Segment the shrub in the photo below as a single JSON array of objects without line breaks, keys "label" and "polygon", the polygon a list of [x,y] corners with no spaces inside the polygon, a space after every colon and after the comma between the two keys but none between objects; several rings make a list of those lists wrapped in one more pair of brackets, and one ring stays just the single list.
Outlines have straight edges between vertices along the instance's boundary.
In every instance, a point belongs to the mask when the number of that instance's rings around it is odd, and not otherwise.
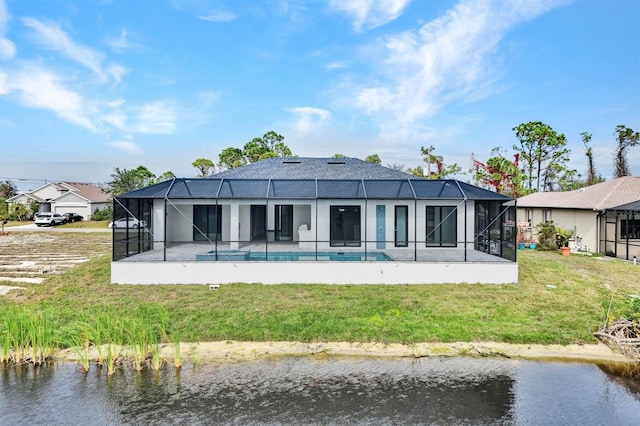
[{"label": "shrub", "polygon": [[92,215],[92,220],[98,221],[103,220],[113,220],[113,210],[112,206],[108,205],[102,209],[96,209]]},{"label": "shrub", "polygon": [[548,222],[542,223],[536,225],[538,232],[538,244],[537,248],[540,250],[553,250],[557,249],[556,236],[556,231],[557,229],[552,220]]}]

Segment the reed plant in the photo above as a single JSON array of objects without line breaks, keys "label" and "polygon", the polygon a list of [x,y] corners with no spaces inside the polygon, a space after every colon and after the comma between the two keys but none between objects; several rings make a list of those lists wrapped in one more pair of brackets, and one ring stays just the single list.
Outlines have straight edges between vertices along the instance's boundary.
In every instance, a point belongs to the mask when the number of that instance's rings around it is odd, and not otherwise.
[{"label": "reed plant", "polygon": [[32,311],[24,310],[23,325],[27,330],[27,344],[29,348],[30,358],[30,362],[36,366],[40,366],[54,354],[55,342],[55,335],[53,321],[53,314],[48,310],[42,310]]},{"label": "reed plant", "polygon": [[107,375],[112,376],[115,372],[115,366],[123,362],[122,353],[127,341],[128,330],[127,327],[127,318],[119,315],[113,309],[108,309],[97,315],[94,323],[96,328],[95,338],[100,342],[96,343],[99,353],[98,365],[106,364],[107,370]]},{"label": "reed plant", "polygon": [[93,342],[94,336],[95,334],[93,325],[90,320],[86,315],[83,315],[80,320],[72,323],[65,329],[60,331],[61,337],[60,341],[64,343],[64,345],[70,348],[78,355],[81,371],[87,374],[90,368],[89,350]]},{"label": "reed plant", "polygon": [[56,339],[52,311],[38,307],[33,309],[20,306],[13,306],[2,310],[0,317],[0,362],[19,364],[29,362],[36,366],[42,365],[52,356],[56,347]]},{"label": "reed plant", "polygon": [[137,318],[129,321],[129,324],[127,328],[127,346],[131,355],[134,366],[137,371],[142,370],[147,364],[148,358],[151,351],[150,346],[153,339],[149,332],[149,327]]},{"label": "reed plant", "polygon": [[180,340],[177,334],[172,335],[172,344],[174,355],[174,359],[172,364],[176,369],[180,369],[182,365],[181,352],[181,345]]}]

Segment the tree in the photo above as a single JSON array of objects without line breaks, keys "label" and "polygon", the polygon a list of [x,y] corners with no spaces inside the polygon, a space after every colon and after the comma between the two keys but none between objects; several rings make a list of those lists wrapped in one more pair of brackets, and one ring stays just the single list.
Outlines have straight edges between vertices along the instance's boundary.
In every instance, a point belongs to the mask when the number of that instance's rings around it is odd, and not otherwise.
[{"label": "tree", "polygon": [[111,181],[107,182],[107,192],[108,192],[115,196],[129,192],[154,184],[155,175],[144,166],[140,165],[135,169],[130,170],[115,168],[114,172],[111,176]]},{"label": "tree", "polygon": [[233,169],[242,166],[246,164],[246,160],[244,158],[242,149],[232,147],[228,147],[223,150],[219,155],[219,161],[218,165],[226,169]]},{"label": "tree", "polygon": [[585,149],[585,153],[587,157],[588,163],[587,178],[586,176],[585,185],[588,186],[598,183],[598,178],[596,169],[593,157],[593,151],[589,144],[591,141],[592,137],[591,133],[586,132],[581,133],[582,139]]},{"label": "tree", "polygon": [[28,210],[32,217],[40,210],[40,206],[41,206],[40,202],[39,202],[35,200],[31,200],[29,203]]},{"label": "tree", "polygon": [[173,172],[169,171],[166,171],[161,175],[156,178],[154,184],[155,182],[155,184],[164,182],[168,180],[171,180],[176,178],[176,176]]},{"label": "tree", "polygon": [[442,156],[438,156],[433,154],[435,147],[431,146],[428,148],[421,147],[421,153],[423,156],[423,160],[427,166],[426,173],[421,165],[414,168],[408,168],[407,172],[420,177],[425,177],[428,179],[444,179],[450,176],[458,174],[462,172],[462,168],[455,163],[447,166],[444,163]]},{"label": "tree", "polygon": [[204,178],[208,177],[215,168],[215,166],[212,160],[203,158],[197,158],[191,165],[196,168],[199,172],[197,177]]},{"label": "tree", "polygon": [[376,154],[371,154],[366,157],[365,160],[367,162],[373,163],[379,165],[381,164],[381,160],[379,156]]},{"label": "tree", "polygon": [[284,137],[278,134],[273,131],[269,131],[262,136],[253,139],[245,144],[242,150],[238,148],[232,147],[225,148],[219,155],[219,166],[229,169],[237,168],[246,164],[253,163],[270,158],[284,158],[293,156],[289,147],[283,142]]},{"label": "tree", "polygon": [[386,168],[387,167],[393,170],[404,172],[405,172],[406,168],[405,164],[397,163],[393,163],[391,164],[387,164]]},{"label": "tree", "polygon": [[330,158],[338,159],[345,158],[347,158],[347,156],[340,153],[337,153],[335,154]]},{"label": "tree", "polygon": [[518,197],[525,194],[526,192],[522,185],[523,182],[522,173],[519,167],[519,153],[514,154],[514,160],[512,161],[505,157],[503,149],[499,146],[491,150],[491,156],[484,164],[472,157],[474,180],[479,186],[513,197]]},{"label": "tree", "polygon": [[638,145],[640,142],[640,132],[635,132],[631,129],[623,125],[618,125],[615,130],[615,135],[617,135],[618,143],[615,155],[615,170],[614,175],[616,178],[626,176],[630,176],[631,174],[627,159],[627,152],[628,148]]},{"label": "tree", "polygon": [[9,220],[15,220],[20,221],[25,220],[29,218],[29,212],[26,206],[21,203],[12,203],[9,207],[8,212],[9,216]]},{"label": "tree", "polygon": [[279,157],[283,158],[293,156],[288,146],[283,143],[284,137],[278,134],[273,131],[269,131],[259,138],[255,138],[245,144],[243,150],[243,154],[248,163],[254,163],[266,159]]},{"label": "tree", "polygon": [[566,169],[566,164],[569,160],[570,150],[566,148],[566,138],[564,134],[558,134],[549,126],[541,122],[527,122],[513,128],[519,141],[519,145],[514,145],[513,149],[519,152],[526,185],[529,190],[534,190],[534,181],[536,181],[535,190],[540,191],[541,187],[545,190],[553,191],[557,186],[558,181]]},{"label": "tree", "polygon": [[0,198],[3,199],[7,199],[12,197],[16,195],[17,193],[17,188],[15,184],[11,181],[9,180],[5,180],[4,182],[0,182]]}]

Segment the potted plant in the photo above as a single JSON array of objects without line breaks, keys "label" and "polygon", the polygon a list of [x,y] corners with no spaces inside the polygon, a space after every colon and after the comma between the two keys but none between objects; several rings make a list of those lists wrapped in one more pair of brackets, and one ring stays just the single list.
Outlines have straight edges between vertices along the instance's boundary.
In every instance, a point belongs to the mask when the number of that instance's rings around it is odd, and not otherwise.
[{"label": "potted plant", "polygon": [[569,240],[573,234],[574,231],[558,227],[556,229],[556,237],[558,245],[561,251],[563,256],[570,256],[570,247],[568,246]]},{"label": "potted plant", "polygon": [[528,242],[528,247],[531,249],[535,249],[536,247],[536,241],[534,239],[530,239]]},{"label": "potted plant", "polygon": [[522,230],[519,230],[517,238],[518,248],[519,249],[525,249],[526,245],[524,233]]}]

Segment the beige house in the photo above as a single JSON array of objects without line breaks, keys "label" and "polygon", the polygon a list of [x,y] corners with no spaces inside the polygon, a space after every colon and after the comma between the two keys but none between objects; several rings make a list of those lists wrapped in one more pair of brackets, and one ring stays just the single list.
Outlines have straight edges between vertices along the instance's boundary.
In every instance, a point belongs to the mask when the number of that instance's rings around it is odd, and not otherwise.
[{"label": "beige house", "polygon": [[23,192],[6,200],[7,204],[16,203],[21,203],[29,206],[32,201],[37,201],[40,205],[40,211],[57,213],[61,214],[68,213],[76,213],[83,216],[84,220],[90,220],[93,214],[97,209],[101,209],[110,204],[110,195],[104,192],[101,188],[96,185],[87,183],[67,182],[59,182],[55,183],[48,183],[30,192]]},{"label": "beige house", "polygon": [[635,257],[640,258],[640,177],[626,176],[572,191],[562,192],[538,192],[517,199],[517,219],[520,230],[528,238],[536,238],[536,224],[553,221],[556,225],[573,231],[570,247],[576,251],[596,252],[631,260]]}]

